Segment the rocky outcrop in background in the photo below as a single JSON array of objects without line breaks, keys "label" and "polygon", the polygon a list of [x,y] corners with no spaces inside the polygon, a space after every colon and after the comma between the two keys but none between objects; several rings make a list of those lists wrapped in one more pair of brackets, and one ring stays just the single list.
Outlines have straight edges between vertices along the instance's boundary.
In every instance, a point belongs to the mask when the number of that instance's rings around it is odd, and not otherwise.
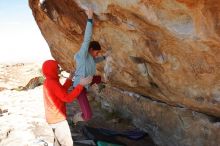
[{"label": "rocky outcrop in background", "polygon": [[[155,100],[165,103],[172,109],[172,106],[181,107],[220,118],[220,63],[219,59],[220,55],[220,1],[216,0],[199,0],[195,1],[185,0],[103,0],[67,0],[63,1],[55,0],[46,0],[41,2],[38,0],[29,0],[30,7],[37,23],[50,48],[51,54],[61,65],[66,71],[74,69],[73,55],[79,49],[82,41],[87,18],[83,8],[93,5],[95,12],[95,24],[94,28],[93,39],[99,41],[104,51],[109,47],[112,47],[111,55],[105,63],[98,65],[98,73],[103,75],[109,86],[119,88],[127,91],[131,91],[144,96],[149,96]],[[171,134],[167,134],[177,141],[186,134],[191,133],[182,131],[184,135],[178,135],[178,138]],[[190,142],[186,141],[178,144],[185,145],[189,145]],[[165,123],[160,123],[160,118],[152,122],[158,122],[165,127]],[[160,136],[168,132],[165,130],[156,136]],[[150,120],[144,120],[146,127]],[[189,140],[193,141],[193,136],[189,136]],[[143,108],[138,106],[137,111]],[[143,111],[142,116],[147,113]],[[194,123],[192,119],[190,124]],[[128,102],[125,106],[129,106]],[[211,133],[216,134],[212,130]],[[174,127],[173,130],[178,130]],[[139,117],[132,117],[138,119]]]}]

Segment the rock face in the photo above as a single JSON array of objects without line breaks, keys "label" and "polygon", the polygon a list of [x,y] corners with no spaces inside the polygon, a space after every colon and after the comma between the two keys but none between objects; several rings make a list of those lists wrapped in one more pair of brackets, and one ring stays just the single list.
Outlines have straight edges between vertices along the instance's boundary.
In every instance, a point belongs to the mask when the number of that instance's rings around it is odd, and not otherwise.
[{"label": "rock face", "polygon": [[[128,0],[113,1],[107,0],[103,1],[97,0],[90,1],[78,0],[74,1],[70,0],[63,1],[53,0],[45,0],[42,4],[37,0],[30,0],[30,6],[37,23],[50,48],[52,56],[61,63],[64,69],[69,70],[73,69],[74,65],[73,58],[74,53],[79,49],[81,44],[85,27],[86,17],[82,7],[93,5],[96,16],[93,38],[101,43],[103,50],[110,46],[112,50],[111,56],[104,65],[104,63],[98,66],[98,70],[105,75],[112,85],[144,95],[149,95],[156,99],[160,100],[172,105],[180,105],[191,109],[220,117],[220,60],[220,43],[219,39],[220,29],[220,1],[216,0],[202,0],[198,1],[180,0],[155,0],[151,1],[145,0]],[[102,70],[105,64],[105,72]]]},{"label": "rock face", "polygon": [[[104,51],[110,46],[112,49],[110,57],[103,63],[98,65],[97,72],[103,76],[110,86],[137,93],[144,96],[150,96],[155,100],[163,102],[170,106],[170,114],[174,114],[174,120],[178,118],[172,110],[172,106],[183,107],[195,111],[218,117],[220,117],[220,62],[218,58],[220,58],[220,0],[116,0],[74,0],[67,0],[63,1],[55,0],[44,0],[42,3],[37,0],[28,0],[36,21],[41,31],[49,46],[52,55],[61,65],[66,71],[74,69],[73,55],[79,50],[82,41],[87,18],[83,8],[93,5],[95,12],[95,23],[93,35],[93,39],[99,41]],[[166,135],[169,130],[169,127],[164,131],[154,132],[158,138],[165,133],[165,137],[170,135],[172,140],[174,140],[171,134]],[[193,120],[192,114],[188,122],[195,125],[199,123]],[[184,127],[177,136],[184,138]],[[213,127],[208,127],[211,133],[216,133]],[[158,107],[150,109],[153,110],[165,110]],[[156,122],[158,119],[154,121],[142,120],[147,123]],[[158,121],[163,128],[168,123],[163,123]],[[138,112],[144,107],[135,107]],[[177,122],[175,124],[181,126],[181,123]],[[193,128],[186,124],[186,128]],[[188,134],[193,131],[191,130],[185,133]],[[189,145],[187,140],[184,145]],[[129,109],[123,109],[129,113]],[[148,112],[146,109],[141,112]],[[204,141],[203,145],[208,145]],[[184,142],[178,144],[183,145]],[[205,127],[200,123],[199,125]]]},{"label": "rock face", "polygon": [[121,115],[128,119],[132,119],[132,121],[136,126],[145,131],[152,137],[155,143],[159,146],[220,146],[220,132],[219,134],[220,126],[220,122],[215,118],[210,117],[203,114],[188,110],[184,108],[176,107],[169,106],[163,103],[152,102],[152,100],[130,92],[124,91],[111,87],[107,87],[99,95],[104,107],[114,111],[120,112]]}]

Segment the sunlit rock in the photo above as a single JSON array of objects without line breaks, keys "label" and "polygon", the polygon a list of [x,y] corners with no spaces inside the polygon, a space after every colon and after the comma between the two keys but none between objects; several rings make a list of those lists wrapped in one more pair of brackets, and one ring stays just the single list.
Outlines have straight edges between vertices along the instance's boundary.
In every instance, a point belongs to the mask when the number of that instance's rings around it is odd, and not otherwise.
[{"label": "sunlit rock", "polygon": [[41,31],[49,46],[52,55],[62,66],[67,71],[74,69],[73,55],[78,51],[82,42],[87,17],[84,11],[85,7],[93,7],[95,11],[95,24],[94,28],[93,39],[100,42],[103,50],[106,51],[108,47],[112,48],[111,58],[98,66],[97,72],[102,75],[107,80],[109,85],[140,94],[145,95],[174,106],[180,106],[203,113],[220,117],[220,60],[220,41],[219,37],[220,33],[220,0],[200,0],[196,1],[186,0],[107,0],[67,0],[63,1],[55,0],[45,0],[40,3],[39,0],[29,0],[30,6],[36,21]]}]

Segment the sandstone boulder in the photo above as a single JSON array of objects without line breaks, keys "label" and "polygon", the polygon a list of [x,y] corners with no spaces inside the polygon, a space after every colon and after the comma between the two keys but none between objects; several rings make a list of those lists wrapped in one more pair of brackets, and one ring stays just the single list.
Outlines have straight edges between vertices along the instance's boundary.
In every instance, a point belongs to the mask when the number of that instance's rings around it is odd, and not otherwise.
[{"label": "sandstone boulder", "polygon": [[220,117],[220,62],[218,59],[220,56],[220,41],[219,37],[220,31],[220,1],[216,0],[201,0],[197,1],[181,0],[154,0],[150,1],[146,0],[123,0],[113,1],[107,0],[103,1],[97,0],[67,0],[63,1],[55,0],[46,0],[41,3],[39,0],[28,0],[36,21],[40,29],[50,48],[52,56],[61,63],[62,67],[66,70],[70,70],[74,69],[73,55],[79,48],[82,42],[85,27],[87,18],[83,10],[84,7],[93,6],[96,13],[93,39],[100,42],[104,51],[109,47],[113,48],[110,58],[104,63],[98,65],[98,72],[106,78],[112,86],[118,87],[144,95],[147,95],[171,105],[177,105]]},{"label": "sandstone boulder", "polygon": [[[80,47],[82,41],[87,18],[83,8],[91,6],[95,9],[95,24],[94,28],[93,39],[99,41],[104,51],[110,47],[112,48],[110,57],[103,63],[98,65],[97,71],[108,83],[106,88],[98,95],[104,103],[114,110],[121,112],[122,115],[132,120],[136,126],[146,131],[153,138],[155,143],[162,146],[203,146],[209,145],[214,146],[219,145],[220,141],[219,128],[220,106],[220,61],[218,60],[220,57],[220,1],[216,0],[119,0],[67,0],[63,1],[55,0],[29,0],[30,7],[41,32],[48,44],[52,55],[61,65],[67,72],[75,68],[73,57]],[[129,92],[133,92],[135,96],[131,96]]]}]

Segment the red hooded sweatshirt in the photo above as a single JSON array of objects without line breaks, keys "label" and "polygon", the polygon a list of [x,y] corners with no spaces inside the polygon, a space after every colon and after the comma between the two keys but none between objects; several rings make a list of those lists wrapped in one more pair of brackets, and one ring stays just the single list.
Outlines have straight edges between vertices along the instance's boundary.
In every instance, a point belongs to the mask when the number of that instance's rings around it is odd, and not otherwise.
[{"label": "red hooded sweatshirt", "polygon": [[46,119],[49,124],[53,124],[58,122],[66,120],[66,108],[65,103],[68,102],[72,102],[81,92],[83,88],[83,86],[81,85],[76,86],[73,91],[72,91],[69,93],[67,93],[68,88],[72,85],[72,81],[69,79],[67,79],[65,83],[62,86],[61,83],[59,81],[58,71],[59,69],[57,61],[53,60],[48,60],[43,63],[42,70],[45,77],[46,78],[43,85],[44,103],[45,107],[45,111]]}]

